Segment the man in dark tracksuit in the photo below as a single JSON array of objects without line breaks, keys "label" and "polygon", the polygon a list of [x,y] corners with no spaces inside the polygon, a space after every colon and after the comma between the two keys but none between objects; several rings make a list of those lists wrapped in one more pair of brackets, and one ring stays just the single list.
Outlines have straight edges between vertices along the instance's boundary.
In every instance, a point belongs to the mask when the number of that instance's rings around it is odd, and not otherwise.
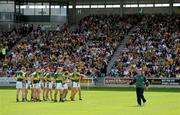
[{"label": "man in dark tracksuit", "polygon": [[146,99],[144,97],[143,92],[144,94],[144,89],[145,85],[148,86],[149,84],[145,77],[143,76],[145,75],[139,74],[134,77],[132,82],[130,82],[130,85],[134,85],[132,84],[136,83],[136,87],[137,101],[140,106],[141,106],[141,100],[142,100],[144,104],[146,101]]}]

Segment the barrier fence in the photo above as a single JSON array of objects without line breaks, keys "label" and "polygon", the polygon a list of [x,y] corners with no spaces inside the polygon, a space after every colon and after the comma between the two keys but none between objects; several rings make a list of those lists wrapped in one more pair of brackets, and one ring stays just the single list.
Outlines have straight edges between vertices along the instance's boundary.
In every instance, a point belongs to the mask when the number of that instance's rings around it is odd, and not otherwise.
[{"label": "barrier fence", "polygon": [[[133,78],[125,78],[109,77],[103,77],[99,78],[95,78],[97,79],[91,78],[85,78],[81,80],[81,85],[84,86],[107,86],[114,85],[112,86],[116,85],[119,86],[124,85],[128,85],[129,83],[132,79]],[[167,86],[176,86],[180,87],[180,78],[147,78],[150,84],[150,85],[154,86],[152,85]],[[16,82],[12,77],[0,77],[0,86],[15,86]],[[71,85],[70,82],[69,85]]]},{"label": "barrier fence", "polygon": [[[150,85],[175,85],[180,86],[180,78],[147,78],[148,82],[149,80]],[[104,81],[105,86],[107,84],[120,84],[118,85],[122,84],[120,85],[124,84],[128,84],[132,79],[133,78],[122,78],[110,77],[106,77]]]},{"label": "barrier fence", "polygon": [[[11,77],[0,77],[0,86],[15,86],[16,84],[16,80],[15,80]],[[84,86],[93,86],[94,84],[94,79],[92,78],[86,78],[81,80],[81,85]],[[71,83],[68,83],[68,85],[71,85]]]}]

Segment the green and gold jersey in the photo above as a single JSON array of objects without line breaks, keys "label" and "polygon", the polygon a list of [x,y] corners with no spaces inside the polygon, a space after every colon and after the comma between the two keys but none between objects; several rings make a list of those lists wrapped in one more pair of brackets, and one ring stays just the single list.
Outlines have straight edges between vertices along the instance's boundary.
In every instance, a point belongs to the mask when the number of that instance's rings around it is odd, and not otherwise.
[{"label": "green and gold jersey", "polygon": [[29,77],[28,73],[24,72],[24,75],[26,83],[28,82],[28,75]]},{"label": "green and gold jersey", "polygon": [[79,72],[73,72],[72,76],[71,77],[72,82],[80,82],[81,77]]},{"label": "green and gold jersey", "polygon": [[25,78],[25,73],[24,72],[20,70],[21,71],[16,71],[15,77],[16,76],[17,77],[17,81],[23,81]]},{"label": "green and gold jersey", "polygon": [[46,73],[44,76],[44,78],[46,81],[51,82],[51,73]]},{"label": "green and gold jersey", "polygon": [[57,71],[54,75],[55,82],[58,83],[63,83],[65,79],[65,75],[62,73],[58,72]]},{"label": "green and gold jersey", "polygon": [[40,73],[40,80],[44,81],[45,79],[46,73]]},{"label": "green and gold jersey", "polygon": [[33,83],[39,83],[40,81],[40,74],[41,73],[36,72],[32,73],[32,77]]},{"label": "green and gold jersey", "polygon": [[65,80],[63,81],[68,81],[68,78],[65,74]]}]

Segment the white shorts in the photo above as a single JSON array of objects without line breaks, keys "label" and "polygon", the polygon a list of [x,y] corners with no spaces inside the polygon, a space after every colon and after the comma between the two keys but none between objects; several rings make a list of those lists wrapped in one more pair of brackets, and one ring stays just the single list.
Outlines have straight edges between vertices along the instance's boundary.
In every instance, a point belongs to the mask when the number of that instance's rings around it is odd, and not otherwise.
[{"label": "white shorts", "polygon": [[45,82],[45,86],[44,84],[45,88],[47,88],[52,89],[53,85],[53,83],[51,82]]},{"label": "white shorts", "polygon": [[33,88],[41,88],[41,87],[40,83],[34,83],[33,86]]},{"label": "white shorts", "polygon": [[32,86],[31,85],[31,81],[29,79],[28,82],[25,84],[28,84],[28,87],[31,88]]},{"label": "white shorts", "polygon": [[34,87],[32,86],[34,85],[30,84],[30,89]]},{"label": "white shorts", "polygon": [[39,81],[40,86],[42,86],[42,81]]},{"label": "white shorts", "polygon": [[76,82],[72,82],[72,86],[74,87],[78,87],[76,88],[80,87],[80,83]]},{"label": "white shorts", "polygon": [[28,89],[29,85],[29,83],[26,83],[25,86],[26,89]]},{"label": "white shorts", "polygon": [[44,88],[47,88],[48,86],[48,82],[45,82],[44,84]]},{"label": "white shorts", "polygon": [[16,89],[22,89],[23,85],[21,81],[17,81],[16,84]]},{"label": "white shorts", "polygon": [[52,89],[53,83],[52,82],[48,82],[48,88],[51,89]]},{"label": "white shorts", "polygon": [[68,86],[66,82],[63,86],[64,89],[68,89]]},{"label": "white shorts", "polygon": [[43,88],[45,87],[45,83],[42,81],[40,81],[40,87]]},{"label": "white shorts", "polygon": [[56,89],[59,89],[63,90],[63,86],[62,83],[56,83]]},{"label": "white shorts", "polygon": [[80,88],[80,83],[76,83],[78,84],[77,87]]},{"label": "white shorts", "polygon": [[41,85],[41,88],[44,88],[44,83],[39,84]]}]

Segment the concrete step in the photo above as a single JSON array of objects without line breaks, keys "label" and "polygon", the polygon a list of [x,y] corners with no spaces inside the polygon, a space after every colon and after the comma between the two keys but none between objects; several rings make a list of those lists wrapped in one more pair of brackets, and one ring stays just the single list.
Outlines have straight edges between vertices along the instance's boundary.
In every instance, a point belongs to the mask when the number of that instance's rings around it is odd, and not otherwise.
[{"label": "concrete step", "polygon": [[129,34],[125,36],[125,37],[121,42],[119,45],[119,46],[111,59],[108,64],[107,71],[107,75],[110,73],[111,69],[113,66],[116,60],[118,60],[119,56],[123,53],[126,47],[125,47],[127,42],[128,42],[129,35],[133,32],[136,27],[135,25],[129,32]]}]

